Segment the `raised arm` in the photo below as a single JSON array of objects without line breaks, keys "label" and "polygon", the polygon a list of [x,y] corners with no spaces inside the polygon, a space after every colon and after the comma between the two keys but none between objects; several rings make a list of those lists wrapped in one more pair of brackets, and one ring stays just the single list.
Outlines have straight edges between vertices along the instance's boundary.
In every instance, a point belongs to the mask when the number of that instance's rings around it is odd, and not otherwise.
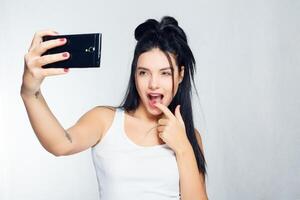
[{"label": "raised arm", "polygon": [[43,69],[42,66],[46,64],[66,59],[70,56],[67,52],[57,54],[40,56],[47,50],[65,44],[67,40],[61,40],[59,39],[42,42],[42,37],[46,35],[54,35],[58,33],[50,30],[36,32],[28,52],[25,56],[24,63],[24,69],[23,80],[20,93],[24,103],[32,127],[42,146],[49,152],[55,155],[55,156],[68,155],[82,151],[92,146],[100,140],[104,125],[101,120],[101,108],[95,108],[90,110],[81,117],[76,124],[67,130],[65,130],[53,114],[47,104],[40,89],[40,86],[45,77],[49,76],[65,74],[68,72],[63,69]]}]

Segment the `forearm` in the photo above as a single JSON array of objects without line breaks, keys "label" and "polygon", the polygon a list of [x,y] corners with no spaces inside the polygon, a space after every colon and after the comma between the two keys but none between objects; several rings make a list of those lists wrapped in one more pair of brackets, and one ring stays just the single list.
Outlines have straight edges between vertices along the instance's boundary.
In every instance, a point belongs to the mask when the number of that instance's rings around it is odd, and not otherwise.
[{"label": "forearm", "polygon": [[176,153],[176,157],[179,170],[180,180],[180,182],[181,200],[207,200],[208,198],[206,192],[205,180],[203,174],[200,174],[197,165],[196,159],[193,151],[192,146],[190,146],[184,150],[181,151]]},{"label": "forearm", "polygon": [[31,125],[37,137],[44,148],[49,152],[55,155],[59,155],[63,150],[68,148],[72,144],[72,140],[68,134],[60,124],[51,111],[42,95],[40,90],[33,94],[26,94],[22,87],[21,92],[21,96],[23,100]]}]

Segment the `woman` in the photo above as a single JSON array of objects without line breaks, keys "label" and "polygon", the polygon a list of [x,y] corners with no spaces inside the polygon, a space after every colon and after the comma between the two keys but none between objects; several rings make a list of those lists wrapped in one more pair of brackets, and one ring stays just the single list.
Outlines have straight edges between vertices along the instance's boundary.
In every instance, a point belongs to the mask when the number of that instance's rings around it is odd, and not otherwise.
[{"label": "woman", "polygon": [[187,43],[187,36],[174,18],[166,16],[160,22],[150,19],[139,25],[135,30],[135,37],[137,42],[131,68],[131,73],[127,93],[120,107],[98,106],[93,108],[83,115],[73,126],[66,130],[59,123],[47,105],[39,87],[46,76],[66,74],[69,69],[44,69],[40,66],[69,58],[68,52],[52,55],[41,56],[46,50],[66,44],[66,39],[59,39],[42,42],[42,37],[46,35],[56,35],[57,33],[50,30],[37,32],[34,37],[30,48],[25,57],[25,65],[21,93],[32,127],[40,142],[46,150],[57,156],[69,155],[77,153],[91,147],[93,159],[98,180],[100,200],[128,199],[151,200],[180,199],[184,200],[201,199],[207,199],[205,184],[205,178],[206,170],[200,133],[194,128],[191,101],[191,84],[194,80],[195,61],[192,53]]}]

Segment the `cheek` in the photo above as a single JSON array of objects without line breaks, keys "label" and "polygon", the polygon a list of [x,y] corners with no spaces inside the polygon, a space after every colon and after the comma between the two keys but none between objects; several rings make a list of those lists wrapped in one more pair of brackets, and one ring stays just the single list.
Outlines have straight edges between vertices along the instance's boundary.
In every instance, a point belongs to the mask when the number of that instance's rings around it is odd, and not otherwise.
[{"label": "cheek", "polygon": [[145,81],[142,80],[137,78],[136,81],[136,88],[137,90],[140,95],[147,89],[147,85],[146,85]]},{"label": "cheek", "polygon": [[[176,84],[176,80],[175,79],[174,88],[173,88],[172,87],[173,83],[172,85],[172,79],[168,84],[164,85],[166,86],[164,87],[169,99],[172,100],[176,94],[180,85],[177,83]],[[172,92],[172,88],[173,90]]]},{"label": "cheek", "polygon": [[164,80],[162,81],[161,82],[161,87],[166,96],[164,97],[167,97],[168,101],[172,100],[173,96],[172,91],[172,80]]},{"label": "cheek", "polygon": [[169,83],[171,82],[164,84],[163,87],[165,91],[168,95],[171,95],[172,93],[172,84]]}]

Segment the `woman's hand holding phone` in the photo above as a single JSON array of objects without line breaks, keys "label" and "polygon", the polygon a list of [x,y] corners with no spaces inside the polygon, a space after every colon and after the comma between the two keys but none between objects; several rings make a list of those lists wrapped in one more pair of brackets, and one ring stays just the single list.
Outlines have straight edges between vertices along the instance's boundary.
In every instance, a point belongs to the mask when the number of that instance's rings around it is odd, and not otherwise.
[{"label": "woman's hand holding phone", "polygon": [[67,41],[63,38],[45,41],[43,43],[43,37],[49,35],[58,35],[58,33],[52,30],[45,30],[43,31],[36,32],[34,36],[30,47],[28,51],[24,57],[24,67],[23,80],[21,90],[21,94],[30,95],[35,94],[40,88],[42,82],[45,77],[50,76],[66,74],[68,72],[68,68],[49,68],[45,69],[41,66],[59,61],[66,60],[70,57],[69,53],[65,52],[48,55],[41,55],[48,50],[60,46],[65,45]]}]

